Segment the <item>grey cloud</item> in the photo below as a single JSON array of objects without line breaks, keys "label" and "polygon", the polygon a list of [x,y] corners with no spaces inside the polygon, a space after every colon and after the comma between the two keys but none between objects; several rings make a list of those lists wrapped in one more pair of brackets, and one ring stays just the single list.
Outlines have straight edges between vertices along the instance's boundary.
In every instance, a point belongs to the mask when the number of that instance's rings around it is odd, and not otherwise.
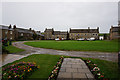
[{"label": "grey cloud", "polygon": [[69,28],[85,28],[89,27],[94,28],[100,27],[100,32],[104,32],[102,33],[109,32],[109,30],[111,25],[117,25],[118,20],[118,7],[117,2],[90,2],[86,3],[82,2],[10,2],[4,2],[2,6],[3,8],[3,14],[2,21],[3,19],[3,24],[16,24],[20,27],[27,28],[31,27],[35,29],[35,30],[39,30],[44,31],[45,28],[48,27],[52,27],[56,29],[54,30],[69,30]]}]

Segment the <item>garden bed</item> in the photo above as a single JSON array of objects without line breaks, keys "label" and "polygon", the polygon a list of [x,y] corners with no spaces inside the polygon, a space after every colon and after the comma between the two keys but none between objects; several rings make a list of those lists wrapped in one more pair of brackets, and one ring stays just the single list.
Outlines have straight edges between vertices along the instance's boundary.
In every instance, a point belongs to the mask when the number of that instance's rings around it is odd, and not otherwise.
[{"label": "garden bed", "polygon": [[104,73],[102,73],[100,69],[97,65],[98,64],[94,64],[92,61],[88,60],[84,60],[84,61],[94,76],[96,80],[109,80],[106,78],[104,78]]},{"label": "garden bed", "polygon": [[59,60],[55,66],[54,67],[54,68],[51,73],[48,79],[49,80],[56,80],[60,69],[64,58],[62,55]]},{"label": "garden bed", "polygon": [[30,75],[36,70],[40,67],[35,64],[37,63],[32,62],[34,63],[28,62],[23,62],[25,61],[17,63],[10,65],[6,66],[8,67],[3,67],[2,70],[2,79],[5,80],[22,80],[26,78]]}]

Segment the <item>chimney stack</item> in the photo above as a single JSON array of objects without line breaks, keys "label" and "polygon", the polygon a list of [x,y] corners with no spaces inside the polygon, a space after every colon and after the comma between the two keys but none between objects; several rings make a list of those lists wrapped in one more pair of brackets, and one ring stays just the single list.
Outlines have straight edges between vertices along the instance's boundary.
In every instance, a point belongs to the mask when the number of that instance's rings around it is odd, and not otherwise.
[{"label": "chimney stack", "polygon": [[15,26],[14,24],[13,29],[16,29],[16,25]]},{"label": "chimney stack", "polygon": [[11,23],[9,26],[9,29],[12,28]]},{"label": "chimney stack", "polygon": [[33,29],[29,28],[30,31]]},{"label": "chimney stack", "polygon": [[113,28],[113,25],[111,25],[111,28]]},{"label": "chimney stack", "polygon": [[99,30],[99,27],[96,28]]}]

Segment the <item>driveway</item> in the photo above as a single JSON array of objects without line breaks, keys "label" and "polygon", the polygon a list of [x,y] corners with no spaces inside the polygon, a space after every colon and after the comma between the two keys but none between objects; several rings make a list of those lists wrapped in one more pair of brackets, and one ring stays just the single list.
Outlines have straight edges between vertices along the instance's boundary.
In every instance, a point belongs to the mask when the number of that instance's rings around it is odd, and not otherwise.
[{"label": "driveway", "polygon": [[46,54],[59,55],[72,56],[76,57],[80,57],[95,58],[105,60],[117,62],[118,60],[118,53],[103,52],[99,52],[87,51],[68,51],[56,50],[50,49],[38,48],[30,46],[24,44],[24,42],[29,42],[27,41],[22,41],[20,42],[13,42],[13,46],[23,49],[27,50],[26,51],[21,53],[23,55],[38,54]]}]

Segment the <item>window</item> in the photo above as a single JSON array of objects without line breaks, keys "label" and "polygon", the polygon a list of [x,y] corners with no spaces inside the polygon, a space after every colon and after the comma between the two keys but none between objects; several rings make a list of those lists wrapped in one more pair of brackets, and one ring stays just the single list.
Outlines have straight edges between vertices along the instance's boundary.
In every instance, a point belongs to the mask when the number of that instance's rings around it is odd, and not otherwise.
[{"label": "window", "polygon": [[9,32],[7,31],[4,33],[7,34]]},{"label": "window", "polygon": [[12,40],[12,36],[10,39]]},{"label": "window", "polygon": [[94,34],[93,33],[93,35],[94,35]]},{"label": "window", "polygon": [[10,34],[12,34],[12,31],[10,31]]},{"label": "window", "polygon": [[21,33],[21,36],[23,36],[23,33]]}]

